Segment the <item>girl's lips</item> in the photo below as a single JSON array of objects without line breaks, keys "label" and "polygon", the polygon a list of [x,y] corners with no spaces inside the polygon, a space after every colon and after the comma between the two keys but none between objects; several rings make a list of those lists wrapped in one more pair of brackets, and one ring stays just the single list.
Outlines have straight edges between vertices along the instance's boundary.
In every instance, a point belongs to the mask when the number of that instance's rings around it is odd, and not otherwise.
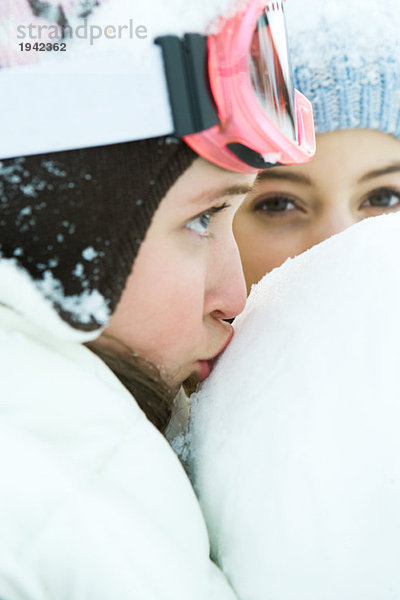
[{"label": "girl's lips", "polygon": [[197,361],[198,369],[198,375],[201,382],[205,380],[210,374],[213,368],[215,361],[215,359],[219,356],[232,340],[234,333],[233,327],[227,339],[222,346],[215,355],[210,358],[205,360],[201,360]]},{"label": "girl's lips", "polygon": [[207,360],[209,361],[198,361],[196,362],[197,370],[197,375],[199,379],[200,382],[204,381],[210,374],[212,370],[213,365],[213,361],[211,360]]},{"label": "girl's lips", "polygon": [[231,327],[230,333],[227,339],[223,345],[215,355],[208,360],[214,360],[218,355],[222,353],[229,344],[231,341],[234,335],[234,330],[232,326]]}]

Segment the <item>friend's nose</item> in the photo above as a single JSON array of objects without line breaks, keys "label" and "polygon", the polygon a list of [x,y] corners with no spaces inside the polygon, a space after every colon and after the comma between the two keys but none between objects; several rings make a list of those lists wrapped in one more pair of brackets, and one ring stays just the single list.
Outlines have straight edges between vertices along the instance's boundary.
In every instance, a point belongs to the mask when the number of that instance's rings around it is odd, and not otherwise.
[{"label": "friend's nose", "polygon": [[229,250],[225,247],[224,252],[220,254],[220,259],[213,264],[210,270],[210,275],[208,279],[204,307],[205,314],[211,314],[214,318],[223,319],[230,319],[235,317],[243,311],[245,305],[247,296],[244,275],[239,253],[236,243],[232,237]]},{"label": "friend's nose", "polygon": [[318,223],[314,225],[310,247],[315,245],[332,236],[344,230],[358,222],[360,219],[349,210],[340,210],[337,207],[325,212],[321,215]]}]

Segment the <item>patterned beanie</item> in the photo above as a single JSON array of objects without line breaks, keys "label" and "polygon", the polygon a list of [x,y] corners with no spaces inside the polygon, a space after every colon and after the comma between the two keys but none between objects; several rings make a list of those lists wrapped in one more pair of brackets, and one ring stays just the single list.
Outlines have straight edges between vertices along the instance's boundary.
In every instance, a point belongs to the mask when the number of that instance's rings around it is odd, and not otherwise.
[{"label": "patterned beanie", "polygon": [[304,0],[290,0],[286,5],[288,32],[295,86],[313,103],[316,133],[321,133],[342,129],[362,128],[379,130],[400,137],[400,0]]}]

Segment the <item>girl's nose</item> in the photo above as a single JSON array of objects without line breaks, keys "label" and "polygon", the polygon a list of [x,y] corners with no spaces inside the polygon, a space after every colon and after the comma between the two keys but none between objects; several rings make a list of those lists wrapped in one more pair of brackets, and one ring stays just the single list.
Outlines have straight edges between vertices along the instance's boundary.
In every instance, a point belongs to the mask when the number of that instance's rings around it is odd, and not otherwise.
[{"label": "girl's nose", "polygon": [[238,315],[244,308],[246,301],[246,286],[238,248],[232,236],[229,253],[225,245],[223,256],[223,260],[213,264],[211,268],[212,272],[209,278],[206,293],[204,309],[205,314],[212,314],[213,317],[220,319],[231,319]]}]

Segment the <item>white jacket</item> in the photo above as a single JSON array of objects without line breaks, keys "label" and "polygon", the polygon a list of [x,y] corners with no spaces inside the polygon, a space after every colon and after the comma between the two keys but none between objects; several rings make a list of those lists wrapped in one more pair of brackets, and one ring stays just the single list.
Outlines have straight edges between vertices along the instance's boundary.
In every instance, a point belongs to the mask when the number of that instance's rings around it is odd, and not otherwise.
[{"label": "white jacket", "polygon": [[[198,504],[181,465],[166,441],[147,419],[132,397],[103,362],[80,343],[91,337],[65,325],[42,299],[27,277],[10,262],[2,260],[0,266],[0,362],[1,378],[0,425],[0,599],[8,600],[232,600],[234,595],[222,575],[209,559],[209,541]],[[30,311],[32,315],[31,323],[22,313]]]}]

